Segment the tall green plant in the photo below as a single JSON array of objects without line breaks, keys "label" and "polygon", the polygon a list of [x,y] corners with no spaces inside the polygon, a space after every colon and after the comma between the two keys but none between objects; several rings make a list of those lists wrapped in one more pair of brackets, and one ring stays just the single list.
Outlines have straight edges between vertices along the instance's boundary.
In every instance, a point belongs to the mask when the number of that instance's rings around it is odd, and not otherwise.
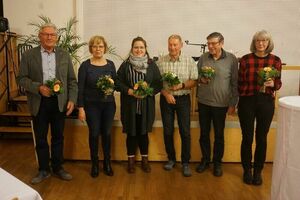
[{"label": "tall green plant", "polygon": [[[67,22],[65,27],[59,28],[57,33],[58,35],[57,47],[58,46],[69,52],[71,57],[72,57],[74,63],[78,62],[79,64],[80,60],[80,56],[77,55],[79,49],[88,44],[85,42],[78,42],[80,41],[80,37],[74,32],[74,25],[78,22],[75,17],[73,17]],[[31,22],[27,24],[35,28],[35,34],[26,35],[22,35],[18,38],[20,42],[31,45],[36,46],[40,44],[38,36],[39,31],[41,27],[42,26],[47,23],[52,23],[51,19],[48,17],[41,15],[39,16],[40,20],[39,22]]]}]

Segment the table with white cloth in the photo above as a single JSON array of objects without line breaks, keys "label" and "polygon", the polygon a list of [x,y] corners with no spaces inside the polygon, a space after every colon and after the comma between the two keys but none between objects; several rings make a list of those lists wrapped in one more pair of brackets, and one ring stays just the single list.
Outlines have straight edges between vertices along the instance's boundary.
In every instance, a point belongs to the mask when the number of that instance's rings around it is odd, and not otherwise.
[{"label": "table with white cloth", "polygon": [[272,183],[271,190],[271,200],[300,200],[300,96],[287,96],[279,99],[279,106],[277,123],[276,144],[273,165]]},{"label": "table with white cloth", "polygon": [[42,199],[38,192],[18,179],[1,168],[0,169],[0,199],[3,200],[42,200]]}]

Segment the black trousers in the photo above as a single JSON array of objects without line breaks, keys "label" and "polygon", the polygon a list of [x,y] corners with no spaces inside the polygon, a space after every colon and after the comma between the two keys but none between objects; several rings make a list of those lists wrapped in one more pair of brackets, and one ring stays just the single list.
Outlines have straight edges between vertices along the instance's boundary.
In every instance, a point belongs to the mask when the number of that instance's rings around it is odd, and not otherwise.
[{"label": "black trousers", "polygon": [[111,156],[110,152],[111,150],[111,131],[113,123],[116,107],[114,100],[113,102],[90,102],[85,105],[86,118],[89,130],[89,143],[91,160],[95,162],[99,160],[98,152],[99,140],[99,136],[101,133],[102,151],[103,149],[104,160],[110,160]]},{"label": "black trousers", "polygon": [[202,155],[202,160],[208,162],[210,162],[211,156],[210,133],[211,127],[211,122],[213,123],[214,131],[214,139],[213,156],[213,160],[214,164],[220,164],[222,161],[223,156],[224,152],[224,132],[226,115],[228,108],[229,107],[214,107],[199,103],[198,105],[199,113],[200,134],[200,138],[199,141],[201,149]]},{"label": "black trousers", "polygon": [[51,166],[53,171],[57,171],[62,168],[63,160],[63,143],[64,139],[63,134],[65,118],[65,113],[59,111],[57,97],[42,97],[40,107],[37,116],[33,116],[33,127],[35,135],[36,147],[36,151],[38,159],[39,166],[39,170],[43,170],[50,171],[49,163],[50,159],[49,147],[47,139],[48,129],[50,124],[51,132]]},{"label": "black trousers", "polygon": [[142,115],[136,114],[136,135],[134,136],[130,135],[132,134],[127,134],[126,143],[127,151],[127,155],[130,156],[135,155],[136,153],[137,147],[139,147],[140,153],[142,155],[148,155],[148,149],[149,143],[148,134],[144,129],[143,131],[141,126],[142,122]]},{"label": "black trousers", "polygon": [[254,159],[254,168],[259,170],[263,169],[264,164],[266,157],[267,141],[267,137],[274,113],[274,100],[272,96],[265,94],[260,93],[260,94],[253,96],[244,96],[240,97],[238,107],[238,114],[242,131],[241,156],[241,161],[244,169],[249,169],[253,166],[251,165],[252,157],[252,146],[254,134],[254,130],[255,122],[256,120],[256,126],[255,135],[256,145]]},{"label": "black trousers", "polygon": [[160,104],[163,126],[164,138],[165,148],[168,155],[168,159],[171,160],[176,161],[176,154],[174,144],[174,128],[175,112],[177,115],[178,124],[179,128],[179,131],[181,139],[181,163],[189,163],[190,157],[191,140],[190,133],[190,107],[191,109],[190,95],[184,95],[175,97],[176,101],[176,104],[168,104],[164,96],[162,94],[160,97]]}]

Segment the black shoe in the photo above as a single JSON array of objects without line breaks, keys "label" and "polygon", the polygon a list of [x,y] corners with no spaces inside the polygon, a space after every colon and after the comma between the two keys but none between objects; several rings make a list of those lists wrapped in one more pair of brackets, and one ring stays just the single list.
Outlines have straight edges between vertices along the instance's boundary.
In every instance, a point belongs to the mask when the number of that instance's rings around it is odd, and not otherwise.
[{"label": "black shoe", "polygon": [[245,169],[244,171],[243,178],[243,182],[247,184],[252,184],[253,178],[252,174],[251,169]]},{"label": "black shoe", "polygon": [[209,162],[205,161],[202,160],[197,166],[196,169],[197,172],[200,173],[204,172],[209,166]]},{"label": "black shoe", "polygon": [[91,171],[90,175],[92,175],[90,176],[94,178],[99,176],[99,165],[94,163],[92,163]]},{"label": "black shoe", "polygon": [[258,185],[256,186],[262,185],[263,180],[262,182],[261,170],[254,170],[253,177],[252,185],[253,184],[254,185]]},{"label": "black shoe", "polygon": [[104,159],[103,164],[103,168],[104,174],[106,174],[108,176],[113,176],[114,174],[111,166],[111,162],[108,160],[105,161]]},{"label": "black shoe", "polygon": [[59,178],[63,180],[69,181],[70,180],[73,178],[72,175],[67,172],[63,169],[61,169],[59,170],[55,172],[54,171],[54,175],[55,175]]},{"label": "black shoe", "polygon": [[50,173],[47,171],[41,170],[43,171],[39,171],[39,172],[31,181],[32,184],[37,184],[41,182],[47,178],[50,177]]},{"label": "black shoe", "polygon": [[215,165],[217,164],[214,165],[213,174],[214,176],[219,177],[223,175],[223,173],[222,168],[220,164]]},{"label": "black shoe", "polygon": [[191,172],[191,171],[188,164],[186,163],[184,163],[183,166],[182,172],[184,177],[190,177],[192,175]]}]

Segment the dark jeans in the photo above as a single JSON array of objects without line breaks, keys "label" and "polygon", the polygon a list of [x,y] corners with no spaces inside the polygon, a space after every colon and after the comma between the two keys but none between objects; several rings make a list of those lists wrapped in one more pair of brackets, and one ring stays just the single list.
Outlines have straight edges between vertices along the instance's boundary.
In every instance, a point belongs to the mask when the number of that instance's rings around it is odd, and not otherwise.
[{"label": "dark jeans", "polygon": [[129,136],[132,134],[128,134],[126,140],[127,154],[128,156],[135,155],[136,153],[137,147],[139,147],[141,156],[142,155],[148,155],[148,146],[149,144],[148,133],[142,130],[142,125],[141,127],[142,121],[142,115],[136,114],[136,136]]},{"label": "dark jeans", "polygon": [[51,166],[53,171],[57,171],[62,168],[63,160],[63,142],[64,138],[63,135],[65,114],[64,112],[60,112],[58,106],[58,102],[57,97],[42,97],[38,114],[35,116],[33,116],[33,127],[35,135],[36,147],[36,151],[38,159],[39,166],[39,170],[43,170],[50,171],[49,163],[50,159],[49,147],[47,139],[49,124],[51,129]]},{"label": "dark jeans", "polygon": [[99,136],[101,133],[102,146],[104,158],[106,160],[110,160],[111,154],[110,156],[111,144],[111,131],[115,113],[116,109],[116,106],[114,101],[112,102],[90,102],[85,105],[86,118],[89,130],[89,143],[91,160],[94,161],[98,161],[99,157],[98,156],[98,152]]},{"label": "dark jeans", "polygon": [[272,96],[264,94],[258,94],[258,95],[246,97],[240,97],[238,107],[238,114],[242,131],[241,157],[242,164],[244,169],[249,169],[253,166],[251,165],[252,157],[252,146],[254,134],[254,126],[256,120],[256,126],[255,135],[256,145],[254,159],[254,168],[259,170],[263,169],[264,163],[266,158],[267,140],[267,136],[272,120],[274,112],[274,100]]},{"label": "dark jeans", "polygon": [[209,106],[204,104],[198,103],[199,116],[200,132],[200,137],[199,141],[202,153],[202,160],[210,163],[211,151],[210,138],[211,122],[213,122],[214,132],[214,139],[213,156],[213,160],[214,164],[220,164],[222,161],[223,156],[224,152],[224,132],[226,115],[228,108],[229,107],[217,107]]},{"label": "dark jeans", "polygon": [[176,154],[174,146],[174,128],[175,112],[176,112],[178,121],[179,131],[181,138],[181,159],[182,163],[189,163],[190,157],[191,140],[190,133],[190,107],[191,109],[190,95],[175,96],[176,104],[168,104],[164,96],[162,94],[160,97],[160,104],[163,126],[164,134],[164,138],[165,148],[168,155],[168,159],[171,160],[176,161]]}]

